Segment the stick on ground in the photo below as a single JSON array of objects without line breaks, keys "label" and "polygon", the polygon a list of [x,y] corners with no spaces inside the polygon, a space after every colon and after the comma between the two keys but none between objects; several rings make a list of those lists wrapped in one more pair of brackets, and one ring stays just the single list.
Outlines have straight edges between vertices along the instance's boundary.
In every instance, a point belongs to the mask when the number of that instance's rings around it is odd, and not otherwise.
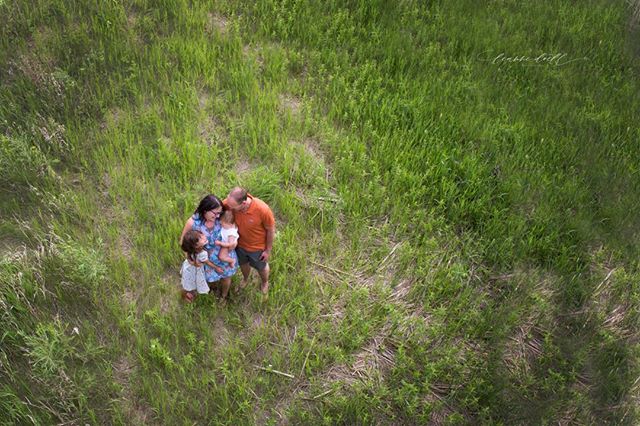
[{"label": "stick on ground", "polygon": [[255,368],[268,372],[287,377],[293,379],[295,379],[295,376],[291,374],[282,372],[274,369],[261,367],[256,365],[254,365]]}]

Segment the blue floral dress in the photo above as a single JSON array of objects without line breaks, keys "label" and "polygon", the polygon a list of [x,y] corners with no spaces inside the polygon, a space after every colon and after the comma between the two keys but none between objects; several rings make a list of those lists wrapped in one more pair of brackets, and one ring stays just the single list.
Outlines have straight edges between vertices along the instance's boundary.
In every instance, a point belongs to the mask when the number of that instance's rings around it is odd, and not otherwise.
[{"label": "blue floral dress", "polygon": [[206,236],[208,241],[205,247],[207,251],[210,261],[223,269],[223,273],[217,273],[214,269],[207,265],[204,265],[204,270],[207,283],[208,282],[214,282],[218,281],[222,278],[230,277],[234,275],[238,268],[238,262],[235,250],[229,250],[229,256],[236,260],[235,265],[232,269],[228,263],[219,260],[218,255],[221,247],[214,244],[216,240],[221,241],[221,226],[219,220],[216,218],[213,228],[207,228],[205,225],[205,221],[197,213],[192,216],[193,220],[193,224],[192,229],[202,232]]}]

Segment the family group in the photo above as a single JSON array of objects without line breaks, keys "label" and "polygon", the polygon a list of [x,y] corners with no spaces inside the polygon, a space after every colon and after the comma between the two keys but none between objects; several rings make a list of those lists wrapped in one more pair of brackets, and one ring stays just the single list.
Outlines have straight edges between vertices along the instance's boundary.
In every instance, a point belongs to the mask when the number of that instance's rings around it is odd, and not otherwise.
[{"label": "family group", "polygon": [[226,302],[231,285],[232,277],[240,267],[242,279],[238,287],[239,291],[247,286],[252,268],[256,269],[260,277],[260,290],[266,297],[269,287],[269,260],[272,250],[275,233],[275,219],[272,211],[266,203],[250,194],[244,188],[236,187],[231,190],[226,198],[222,201],[213,194],[205,196],[186,223],[180,237],[180,244],[186,256],[181,269],[183,298],[189,302],[193,301],[197,294],[207,294],[213,288],[219,295],[222,301]]}]

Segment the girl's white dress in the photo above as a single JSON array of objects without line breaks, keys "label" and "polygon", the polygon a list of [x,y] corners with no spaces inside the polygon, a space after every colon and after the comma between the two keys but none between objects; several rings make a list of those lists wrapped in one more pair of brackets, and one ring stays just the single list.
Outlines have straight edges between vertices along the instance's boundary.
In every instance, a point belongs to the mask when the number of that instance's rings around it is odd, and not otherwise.
[{"label": "girl's white dress", "polygon": [[[182,265],[181,272],[181,282],[184,290],[189,291],[197,290],[198,294],[205,294],[209,292],[209,287],[206,281],[204,269],[204,266],[197,267],[189,263],[189,261],[185,259]],[[208,260],[208,254],[205,249],[197,254],[197,262],[202,263]]]}]

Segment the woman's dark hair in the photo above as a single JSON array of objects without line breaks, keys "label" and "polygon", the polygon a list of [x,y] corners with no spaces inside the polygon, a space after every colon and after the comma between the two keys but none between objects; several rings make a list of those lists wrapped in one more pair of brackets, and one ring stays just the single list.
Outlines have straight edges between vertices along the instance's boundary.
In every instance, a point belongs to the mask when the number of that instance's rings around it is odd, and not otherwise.
[{"label": "woman's dark hair", "polygon": [[194,263],[197,259],[198,245],[202,232],[194,230],[190,230],[185,233],[182,242],[181,247],[183,251],[187,253],[189,260],[194,261]]},{"label": "woman's dark hair", "polygon": [[194,212],[196,214],[198,214],[201,219],[204,220],[204,214],[209,211],[222,207],[222,203],[219,198],[212,194],[209,194],[202,199]]}]

